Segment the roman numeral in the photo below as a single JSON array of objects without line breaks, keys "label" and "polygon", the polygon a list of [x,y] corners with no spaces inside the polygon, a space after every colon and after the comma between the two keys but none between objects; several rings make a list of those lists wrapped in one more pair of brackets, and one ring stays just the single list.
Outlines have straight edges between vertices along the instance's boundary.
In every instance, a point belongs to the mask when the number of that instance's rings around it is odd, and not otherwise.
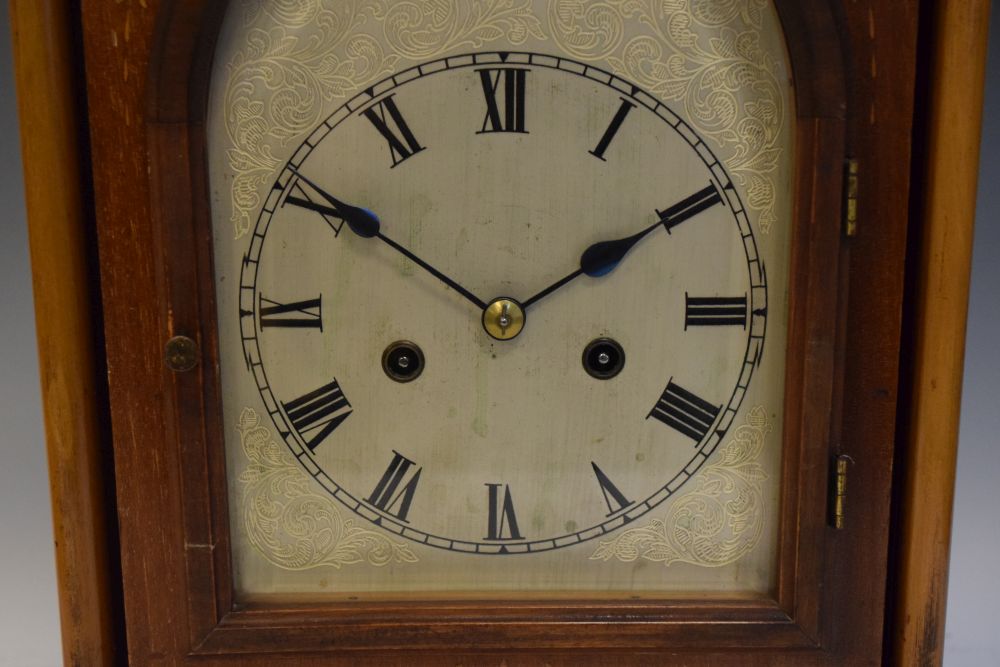
[{"label": "roman numeral", "polygon": [[691,297],[685,292],[686,301],[685,320],[684,330],[691,326],[742,326],[745,330],[747,322],[747,299],[746,295],[739,297]]},{"label": "roman numeral", "polygon": [[335,378],[332,382],[295,400],[282,404],[293,428],[297,431],[311,451],[315,451],[316,447],[339,426],[344,422],[353,410]]},{"label": "roman numeral", "polygon": [[[487,112],[480,133],[503,132],[511,132],[526,133],[525,124],[525,103],[526,77],[528,70],[516,68],[504,68],[500,69],[486,69],[478,70],[487,106]],[[501,113],[499,101],[501,80],[503,84],[503,113]]]},{"label": "roman numeral", "polygon": [[333,229],[335,237],[338,236],[345,221],[340,217],[340,213],[333,207],[314,201],[302,186],[301,181],[297,181],[293,185],[288,195],[283,202],[281,206],[292,205],[308,210],[319,213],[331,228]]},{"label": "roman numeral", "polygon": [[411,505],[414,494],[423,468],[418,468],[413,472],[408,481],[404,484],[404,480],[415,463],[393,449],[393,458],[372,493],[366,500],[376,508],[405,522]]},{"label": "roman numeral", "polygon": [[[516,517],[509,488],[507,485],[487,483],[489,508],[487,540],[519,540],[524,539],[519,531]],[[502,500],[499,491],[503,487]]]},{"label": "roman numeral", "polygon": [[631,505],[633,501],[628,500],[622,492],[614,485],[603,471],[599,468],[595,462],[592,462],[592,467],[600,487],[609,510],[607,516],[611,516]]},{"label": "roman numeral", "polygon": [[268,299],[261,294],[259,298],[259,309],[260,329],[275,327],[284,328],[313,328],[322,330],[321,296],[315,299],[284,304]]},{"label": "roman numeral", "polygon": [[602,137],[595,148],[590,153],[603,161],[606,161],[604,155],[607,149],[619,130],[628,114],[636,106],[623,98],[622,103]]},{"label": "roman numeral", "polygon": [[662,211],[657,210],[657,214],[668,233],[673,228],[702,212],[722,202],[722,197],[714,185],[710,185],[667,209]]},{"label": "roman numeral", "polygon": [[722,406],[716,406],[675,384],[671,380],[655,406],[647,416],[658,420],[699,443],[706,436],[720,411]]},{"label": "roman numeral", "polygon": [[425,149],[419,143],[402,116],[393,98],[395,96],[391,95],[365,110],[363,114],[388,142],[394,167],[410,157]]}]

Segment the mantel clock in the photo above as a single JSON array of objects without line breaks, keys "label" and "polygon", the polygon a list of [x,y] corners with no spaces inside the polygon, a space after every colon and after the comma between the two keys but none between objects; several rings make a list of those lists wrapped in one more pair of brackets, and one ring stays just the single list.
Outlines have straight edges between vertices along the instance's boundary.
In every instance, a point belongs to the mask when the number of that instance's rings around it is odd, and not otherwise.
[{"label": "mantel clock", "polygon": [[915,9],[835,0],[227,0],[83,3],[82,25],[120,540],[125,634],[135,664],[702,664],[873,665],[882,653],[890,493],[917,36]]}]

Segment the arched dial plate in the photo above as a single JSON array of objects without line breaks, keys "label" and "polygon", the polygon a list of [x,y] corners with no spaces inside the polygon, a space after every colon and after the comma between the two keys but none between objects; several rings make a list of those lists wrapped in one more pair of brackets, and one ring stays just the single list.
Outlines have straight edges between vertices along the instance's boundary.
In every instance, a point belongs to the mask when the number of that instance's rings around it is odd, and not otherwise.
[{"label": "arched dial plate", "polygon": [[[538,53],[485,51],[428,61],[400,71],[350,99],[314,129],[277,174],[247,243],[239,287],[239,319],[246,365],[275,429],[302,466],[327,494],[364,521],[414,542],[458,553],[504,555],[546,552],[605,536],[630,525],[686,487],[732,429],[762,355],[768,312],[767,275],[739,188],[701,135],[660,101],[629,81],[582,62]],[[614,377],[603,381],[580,364],[589,342],[606,337],[616,342],[629,360]],[[422,349],[421,374],[414,382],[396,382],[382,370],[387,347],[403,339]],[[497,299],[511,299],[521,316],[517,335],[506,337],[500,310],[489,317],[496,331],[484,331],[484,308]],[[378,217],[374,233],[359,210]]]}]

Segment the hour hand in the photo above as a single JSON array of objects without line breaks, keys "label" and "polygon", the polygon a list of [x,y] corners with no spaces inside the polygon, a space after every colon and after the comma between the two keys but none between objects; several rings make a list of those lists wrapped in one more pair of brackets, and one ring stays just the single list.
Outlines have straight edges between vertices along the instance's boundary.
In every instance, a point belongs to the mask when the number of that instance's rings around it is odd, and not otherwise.
[{"label": "hour hand", "polygon": [[526,300],[522,305],[526,308],[582,275],[587,275],[591,277],[598,277],[606,275],[614,270],[627,253],[636,243],[661,224],[659,220],[649,227],[631,236],[620,239],[595,243],[588,247],[581,256],[580,267]]},{"label": "hour hand", "polygon": [[523,302],[525,309],[581,275],[599,277],[609,274],[617,267],[634,245],[662,225],[667,232],[683,222],[724,201],[713,183],[708,186],[662,211],[657,211],[658,219],[652,224],[632,235],[618,239],[598,242],[591,245],[581,254],[580,267]]},{"label": "hour hand", "polygon": [[580,271],[588,276],[598,277],[606,275],[615,269],[632,247],[661,224],[669,234],[671,229],[711,207],[722,202],[722,198],[714,184],[710,185],[662,211],[657,211],[658,220],[644,229],[630,236],[619,239],[594,243],[583,252],[580,262]]}]

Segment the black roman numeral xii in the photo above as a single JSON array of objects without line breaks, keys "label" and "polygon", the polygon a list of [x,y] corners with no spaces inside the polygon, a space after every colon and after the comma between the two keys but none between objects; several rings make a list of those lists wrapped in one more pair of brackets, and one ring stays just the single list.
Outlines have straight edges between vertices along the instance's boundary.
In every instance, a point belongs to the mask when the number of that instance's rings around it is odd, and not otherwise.
[{"label": "black roman numeral xii", "polygon": [[[478,70],[487,106],[487,111],[480,133],[508,132],[527,133],[525,126],[525,99],[527,70],[518,68],[504,68],[500,69],[486,69]],[[502,82],[503,114],[500,104]]]}]

